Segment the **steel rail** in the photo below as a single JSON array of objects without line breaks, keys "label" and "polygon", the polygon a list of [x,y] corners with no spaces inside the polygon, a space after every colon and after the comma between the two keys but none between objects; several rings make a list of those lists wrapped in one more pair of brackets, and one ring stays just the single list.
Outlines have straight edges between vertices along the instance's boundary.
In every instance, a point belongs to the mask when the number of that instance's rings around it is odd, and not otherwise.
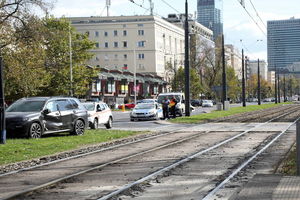
[{"label": "steel rail", "polygon": [[208,148],[204,150],[202,150],[189,156],[178,161],[155,172],[148,175],[136,181],[129,184],[123,186],[117,190],[114,191],[102,197],[97,199],[98,200],[107,200],[115,196],[120,194],[125,191],[137,185],[154,178],[155,177],[170,170],[175,168],[180,165],[190,161],[191,160],[201,155],[217,148],[234,140],[239,137],[240,137],[253,130],[257,128],[265,125],[279,118],[292,113],[293,111],[292,112],[286,113],[276,117],[263,123],[257,125],[243,132],[223,141]]},{"label": "steel rail", "polygon": [[223,181],[214,189],[203,198],[203,200],[208,200],[216,193],[227,183],[244,168],[252,161],[258,156],[262,153],[268,148],[284,134],[300,119],[300,117],[293,122],[284,130],[278,134],[277,135],[274,139],[273,139],[267,144],[259,151],[251,157],[246,161],[243,163],[237,168]]},{"label": "steel rail", "polygon": [[202,134],[196,134],[189,137],[174,141],[166,144],[160,145],[151,149],[147,150],[137,153],[118,159],[99,165],[85,170],[80,171],[76,173],[65,176],[48,182],[34,187],[28,189],[11,195],[0,200],[6,200],[18,197],[34,191],[40,189],[44,188],[68,179],[96,170],[105,167],[109,165],[115,164],[129,159],[132,158],[164,148],[170,146],[178,144],[184,142],[188,140],[191,140],[200,136],[207,133],[212,132],[210,131],[204,131],[200,133]]}]

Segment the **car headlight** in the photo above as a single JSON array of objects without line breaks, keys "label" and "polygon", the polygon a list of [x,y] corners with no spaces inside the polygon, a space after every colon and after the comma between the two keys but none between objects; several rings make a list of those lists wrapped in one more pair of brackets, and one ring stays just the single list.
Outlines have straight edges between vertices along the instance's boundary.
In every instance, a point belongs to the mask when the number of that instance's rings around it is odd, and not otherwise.
[{"label": "car headlight", "polygon": [[150,111],[151,112],[147,113],[151,115],[155,113],[154,111]]},{"label": "car headlight", "polygon": [[23,122],[28,121],[30,119],[27,117],[25,117],[20,120]]}]

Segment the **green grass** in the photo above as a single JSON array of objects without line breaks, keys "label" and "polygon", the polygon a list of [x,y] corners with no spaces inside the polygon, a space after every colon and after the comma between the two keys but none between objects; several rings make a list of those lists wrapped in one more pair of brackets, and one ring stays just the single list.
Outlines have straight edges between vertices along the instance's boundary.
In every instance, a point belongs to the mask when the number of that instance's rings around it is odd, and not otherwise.
[{"label": "green grass", "polygon": [[251,105],[244,107],[235,107],[231,108],[227,111],[214,111],[210,113],[206,113],[192,116],[188,117],[179,117],[175,119],[172,119],[171,122],[178,123],[189,123],[194,124],[192,123],[197,123],[213,119],[224,117],[232,115],[241,113],[248,112],[265,109],[274,107],[285,104],[289,104],[287,103],[282,103],[280,104],[263,104],[259,106],[260,105]]},{"label": "green grass", "polygon": [[86,130],[85,134],[81,136],[71,136],[67,133],[63,133],[58,135],[49,135],[48,137],[44,137],[40,139],[8,139],[6,145],[0,145],[0,165],[12,163],[20,161],[28,160],[69,150],[75,149],[86,146],[105,142],[134,135],[140,134],[143,132],[126,131],[110,130],[101,129],[97,130]]},{"label": "green grass", "polygon": [[279,173],[286,175],[295,176],[297,173],[296,155],[296,144],[289,153],[286,159],[284,160],[282,165],[280,169],[279,168]]}]

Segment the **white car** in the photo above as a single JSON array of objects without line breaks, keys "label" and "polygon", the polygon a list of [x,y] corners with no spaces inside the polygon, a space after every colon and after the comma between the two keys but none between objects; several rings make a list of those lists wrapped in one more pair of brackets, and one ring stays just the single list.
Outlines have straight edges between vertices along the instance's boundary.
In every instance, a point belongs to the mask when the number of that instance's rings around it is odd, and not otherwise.
[{"label": "white car", "polygon": [[88,117],[89,125],[91,129],[95,129],[99,128],[99,125],[106,125],[104,126],[108,129],[112,128],[113,117],[112,114],[111,110],[106,103],[102,102],[85,102],[83,104],[87,110],[88,112]]},{"label": "white car", "polygon": [[161,106],[160,107],[158,103],[141,103],[137,104],[130,114],[130,119],[131,121],[138,120],[148,120],[153,119],[157,120],[158,119],[163,118],[163,114]]},{"label": "white car", "polygon": [[203,100],[202,103],[202,107],[213,107],[213,101],[211,100]]}]

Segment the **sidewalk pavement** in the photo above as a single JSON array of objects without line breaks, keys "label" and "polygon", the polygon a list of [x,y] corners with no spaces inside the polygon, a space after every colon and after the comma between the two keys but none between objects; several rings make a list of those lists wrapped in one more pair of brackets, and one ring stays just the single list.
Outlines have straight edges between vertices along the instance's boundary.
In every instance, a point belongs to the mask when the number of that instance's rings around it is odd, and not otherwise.
[{"label": "sidewalk pavement", "polygon": [[285,176],[277,174],[257,174],[248,182],[236,196],[230,199],[241,200],[300,200],[300,177],[296,176]]}]

